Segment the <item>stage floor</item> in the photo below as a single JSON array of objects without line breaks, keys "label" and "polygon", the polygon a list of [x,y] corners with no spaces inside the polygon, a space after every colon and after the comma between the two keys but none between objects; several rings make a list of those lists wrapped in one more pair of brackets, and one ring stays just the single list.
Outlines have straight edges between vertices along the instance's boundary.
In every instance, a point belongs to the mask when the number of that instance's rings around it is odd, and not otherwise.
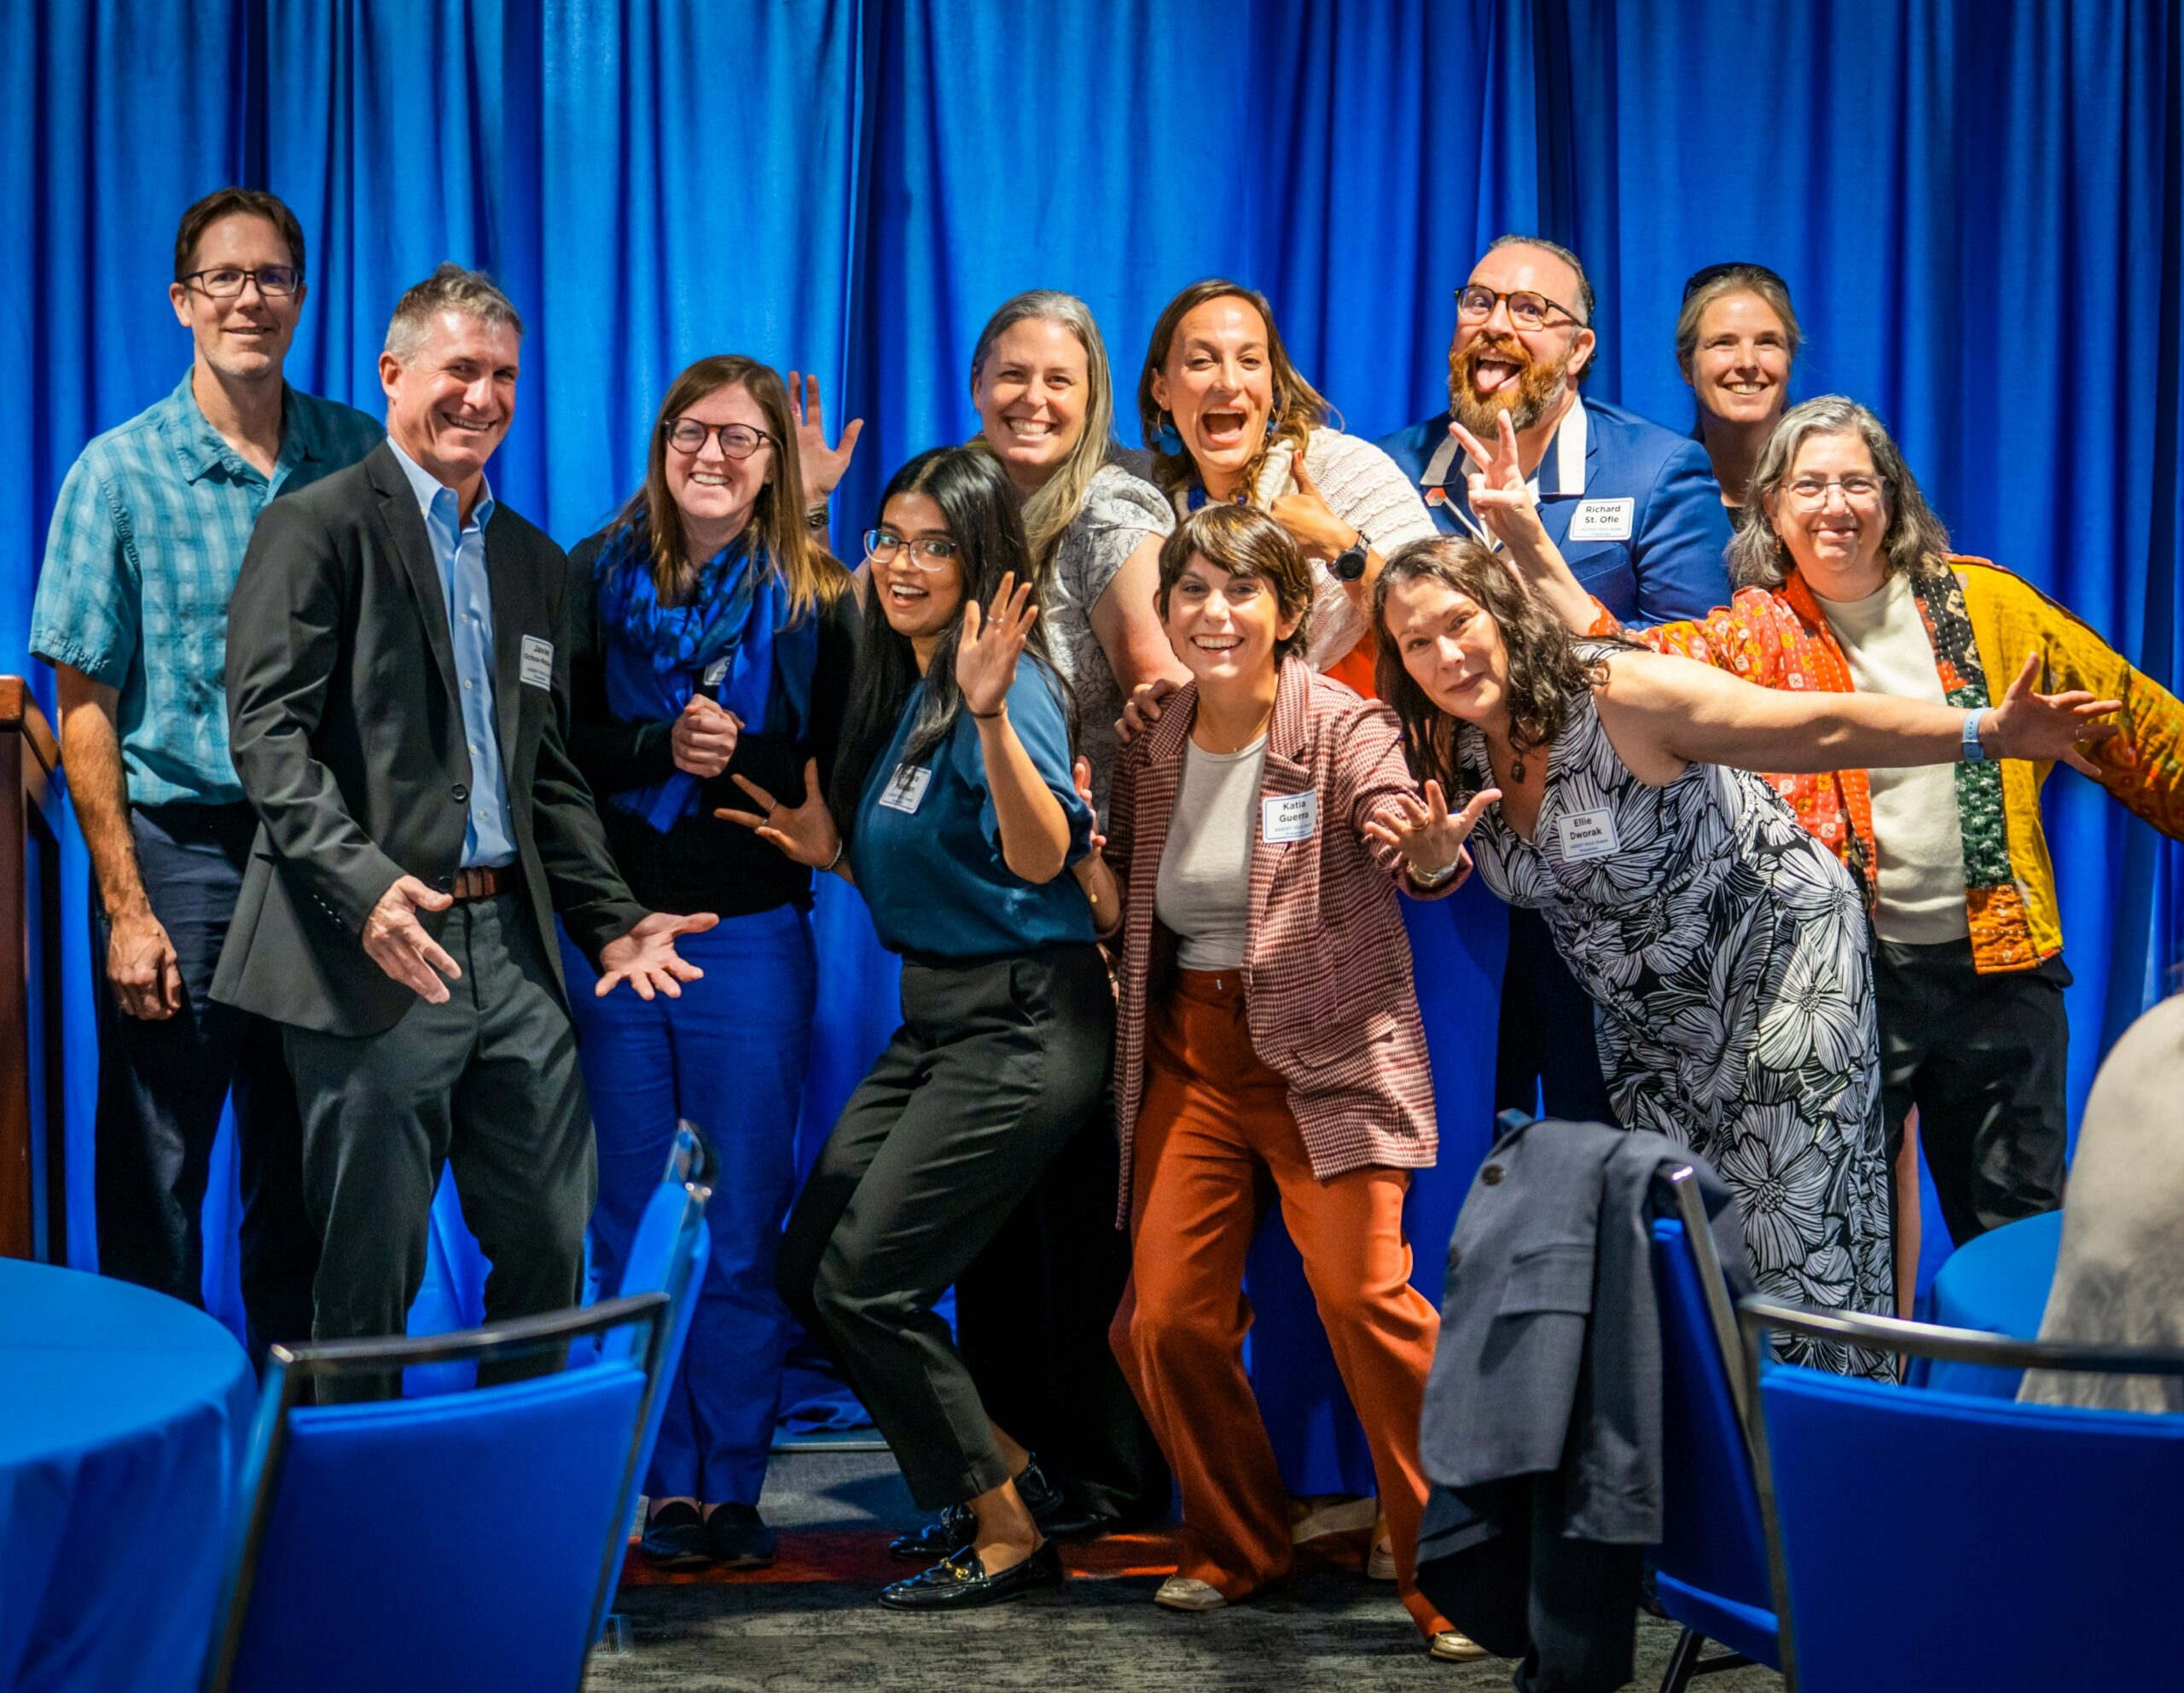
[{"label": "stage floor", "polygon": [[[885,1612],[873,1602],[877,1582],[903,1571],[884,1558],[884,1533],[918,1520],[891,1459],[884,1453],[777,1453],[761,1509],[781,1535],[781,1557],[775,1568],[753,1574],[659,1580],[624,1586],[617,1608],[630,1621],[629,1651],[594,1655],[586,1690],[688,1689],[705,1693],[894,1692],[972,1693],[1240,1693],[1241,1690],[1340,1689],[1342,1693],[1397,1693],[1430,1689],[1472,1693],[1508,1686],[1511,1666],[1494,1660],[1454,1667],[1428,1661],[1388,1584],[1369,1583],[1353,1571],[1323,1568],[1302,1576],[1282,1591],[1206,1616],[1176,1615],[1151,1604],[1161,1543],[1158,1537],[1099,1544],[1071,1556],[1077,1576],[1063,1591],[953,1617],[909,1617]],[[1636,1688],[1656,1688],[1677,1630],[1665,1622],[1641,1618]],[[1705,1678],[1705,1693],[1775,1693],[1784,1684],[1774,1673],[1751,1667]]]}]

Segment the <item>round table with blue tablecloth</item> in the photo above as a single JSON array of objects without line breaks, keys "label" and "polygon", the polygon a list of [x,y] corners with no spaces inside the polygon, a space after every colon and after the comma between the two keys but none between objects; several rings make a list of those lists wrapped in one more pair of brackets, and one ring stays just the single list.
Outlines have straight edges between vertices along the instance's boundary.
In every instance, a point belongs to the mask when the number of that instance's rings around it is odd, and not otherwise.
[{"label": "round table with blue tablecloth", "polygon": [[245,1352],[218,1321],[180,1302],[134,1285],[42,1265],[0,1259],[0,1686],[16,1693],[180,1693],[196,1685],[218,1591],[230,1506],[256,1405],[256,1382]]},{"label": "round table with blue tablecloth", "polygon": [[[2008,1223],[1973,1238],[1952,1254],[1933,1277],[1930,1319],[1937,1325],[1984,1331],[2026,1340],[2037,1338],[2056,1268],[2062,1234],[2062,1212],[2055,1211]],[[1931,1388],[2002,1398],[2015,1398],[2021,1371],[1935,1359],[1926,1372],[1923,1385]]]}]

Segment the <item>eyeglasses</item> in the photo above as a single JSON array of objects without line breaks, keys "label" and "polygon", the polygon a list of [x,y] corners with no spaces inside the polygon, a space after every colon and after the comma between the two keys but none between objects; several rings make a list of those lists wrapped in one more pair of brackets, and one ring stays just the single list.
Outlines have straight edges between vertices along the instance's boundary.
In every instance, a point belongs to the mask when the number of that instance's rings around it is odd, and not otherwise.
[{"label": "eyeglasses", "polygon": [[734,460],[745,460],[774,439],[767,433],[738,423],[709,425],[691,418],[678,418],[667,424],[665,430],[669,444],[682,454],[694,456],[701,452],[709,437],[717,440],[722,455]]},{"label": "eyeglasses", "polygon": [[1500,292],[1472,283],[1455,292],[1459,322],[1482,323],[1491,317],[1498,303],[1507,301],[1508,319],[1515,329],[1533,332],[1549,326],[1548,312],[1557,312],[1574,324],[1580,323],[1575,312],[1543,295],[1527,290]]},{"label": "eyeglasses", "polygon": [[261,295],[270,298],[293,296],[302,285],[304,274],[300,268],[290,266],[270,266],[253,269],[223,267],[188,273],[179,279],[183,282],[196,282],[207,295],[216,298],[233,298],[241,294],[247,282],[255,282]]},{"label": "eyeglasses", "polygon": [[1845,476],[1824,480],[1804,476],[1786,485],[1786,491],[1793,505],[1802,509],[1817,509],[1826,504],[1830,489],[1840,489],[1846,503],[1854,505],[1867,504],[1878,500],[1889,485],[1886,479],[1873,475],[1855,474]]},{"label": "eyeglasses", "polygon": [[909,561],[920,570],[938,573],[954,562],[958,552],[957,544],[946,537],[928,536],[908,540],[882,527],[866,530],[863,538],[865,557],[877,564],[888,564],[907,550]]},{"label": "eyeglasses", "polygon": [[1730,261],[1709,265],[1693,273],[1684,284],[1681,299],[1687,301],[1699,289],[1722,277],[1740,274],[1774,285],[1786,297],[1789,292],[1786,284],[1779,275],[1766,266],[1746,261]]}]

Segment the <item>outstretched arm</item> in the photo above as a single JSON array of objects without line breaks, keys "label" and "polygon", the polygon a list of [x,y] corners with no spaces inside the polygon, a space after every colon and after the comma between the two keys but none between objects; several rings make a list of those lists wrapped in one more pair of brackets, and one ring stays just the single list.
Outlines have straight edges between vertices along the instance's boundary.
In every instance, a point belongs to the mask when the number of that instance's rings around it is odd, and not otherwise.
[{"label": "outstretched arm", "polygon": [[[1619,753],[1642,777],[1662,781],[1684,763],[1709,763],[1778,773],[1820,773],[1844,768],[1909,766],[1954,763],[1963,756],[1964,710],[1865,692],[1838,693],[1765,689],[1687,660],[1647,652],[1627,652],[1610,658],[1610,679],[1596,695],[1601,717]],[[2114,726],[2098,720],[2117,710],[2118,702],[2076,690],[2048,696],[2032,690],[2040,666],[2030,658],[2000,705],[1980,713],[1979,741],[1988,757],[2062,761],[2095,775],[2086,749],[2114,734]]]}]

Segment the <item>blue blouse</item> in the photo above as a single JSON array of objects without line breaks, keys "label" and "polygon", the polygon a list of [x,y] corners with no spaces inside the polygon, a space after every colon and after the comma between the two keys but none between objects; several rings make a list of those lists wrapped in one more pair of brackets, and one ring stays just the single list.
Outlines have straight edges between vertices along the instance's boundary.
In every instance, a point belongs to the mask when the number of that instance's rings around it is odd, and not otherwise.
[{"label": "blue blouse", "polygon": [[[903,764],[902,749],[925,693],[922,683],[909,696],[888,746],[873,765],[860,800],[849,860],[882,942],[891,951],[967,960],[1095,939],[1089,906],[1077,881],[1065,870],[1044,884],[1032,885],[1010,870],[1003,860],[1000,833],[975,721],[965,711],[944,742],[915,766]],[[1092,813],[1073,788],[1066,719],[1051,673],[1027,652],[1020,660],[1008,701],[1009,719],[1043,779],[1064,808],[1070,832],[1069,862],[1075,863],[1088,849]]]}]

